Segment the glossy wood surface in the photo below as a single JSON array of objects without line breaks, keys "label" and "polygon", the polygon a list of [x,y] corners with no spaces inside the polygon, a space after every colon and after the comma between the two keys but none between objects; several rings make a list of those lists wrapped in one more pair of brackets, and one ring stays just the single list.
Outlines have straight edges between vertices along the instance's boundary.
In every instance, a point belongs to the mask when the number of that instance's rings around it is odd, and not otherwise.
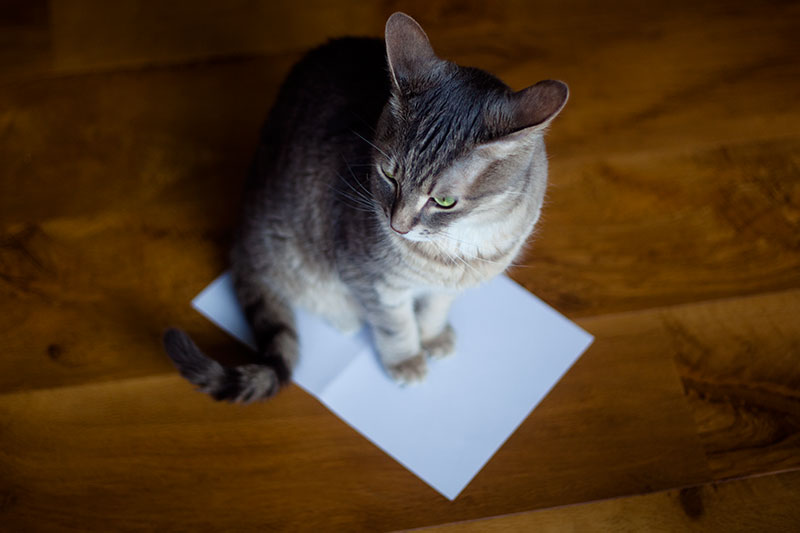
[{"label": "glossy wood surface", "polygon": [[559,532],[568,531],[656,531],[661,532],[690,531],[704,532],[713,531],[738,532],[769,531],[796,531],[800,526],[800,517],[791,509],[800,497],[800,473],[792,472],[768,476],[742,479],[643,495],[594,502],[580,506],[570,506],[415,530],[433,533],[459,532],[490,533],[513,531]]},{"label": "glossy wood surface", "polygon": [[[263,2],[5,0],[0,3],[0,526],[15,531],[392,530],[445,524],[482,531],[535,528],[630,530],[718,529],[761,522],[766,530],[793,530],[800,518],[794,506],[800,482],[800,276],[800,2],[559,2],[353,1]],[[244,350],[190,308],[188,301],[222,270],[242,184],[261,123],[287,70],[309,48],[339,34],[379,35],[387,16],[400,9],[423,24],[440,56],[492,71],[516,89],[544,78],[564,79],[571,87],[571,101],[549,131],[550,185],[544,215],[528,251],[511,276],[597,337],[595,343],[456,500],[449,502],[355,432],[297,386],[265,404],[245,407],[215,404],[178,377],[159,345],[163,328],[180,324],[214,357],[236,356]]]}]

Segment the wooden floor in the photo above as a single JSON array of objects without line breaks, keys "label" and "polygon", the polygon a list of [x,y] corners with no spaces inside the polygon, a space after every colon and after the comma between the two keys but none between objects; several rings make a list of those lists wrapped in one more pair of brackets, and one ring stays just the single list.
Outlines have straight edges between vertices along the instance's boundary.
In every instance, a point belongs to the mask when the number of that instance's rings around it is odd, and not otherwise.
[{"label": "wooden floor", "polygon": [[[800,2],[747,0],[663,2],[523,1],[262,2],[2,0],[0,12],[0,529],[11,531],[393,530],[456,523],[445,530],[799,530],[800,476]],[[288,67],[309,47],[343,34],[379,35],[387,15],[403,9],[421,22],[441,56],[492,71],[517,89],[544,78],[564,79],[571,86],[571,100],[548,134],[552,177],[545,213],[529,253],[512,276],[594,335],[596,342],[456,500],[449,502],[359,435],[296,386],[267,403],[249,407],[215,404],[178,377],[159,345],[163,328],[180,324],[215,356],[241,349],[189,307],[188,301],[224,268],[227,243],[258,128]]]}]

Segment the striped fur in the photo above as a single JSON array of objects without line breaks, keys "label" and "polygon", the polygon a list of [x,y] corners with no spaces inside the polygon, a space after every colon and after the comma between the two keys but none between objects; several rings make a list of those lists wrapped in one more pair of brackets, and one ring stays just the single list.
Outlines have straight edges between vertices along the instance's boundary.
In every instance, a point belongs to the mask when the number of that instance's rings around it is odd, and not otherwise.
[{"label": "striped fur", "polygon": [[[538,218],[546,188],[547,164],[542,132],[565,104],[568,90],[562,82],[544,81],[517,93],[488,73],[438,59],[421,27],[410,17],[397,13],[387,21],[386,39],[338,39],[309,53],[290,73],[263,128],[259,147],[246,187],[243,215],[231,256],[237,293],[258,340],[259,360],[243,367],[225,368],[205,356],[184,333],[172,329],[165,337],[167,352],[187,379],[216,398],[245,402],[271,396],[288,380],[298,354],[292,306],[299,306],[319,314],[343,331],[353,331],[365,322],[371,327],[375,344],[388,373],[401,383],[419,381],[425,374],[427,356],[444,356],[454,350],[455,337],[446,317],[451,303],[460,290],[480,283],[504,271],[522,249]],[[449,209],[440,208],[432,198],[448,196],[457,200]]]}]

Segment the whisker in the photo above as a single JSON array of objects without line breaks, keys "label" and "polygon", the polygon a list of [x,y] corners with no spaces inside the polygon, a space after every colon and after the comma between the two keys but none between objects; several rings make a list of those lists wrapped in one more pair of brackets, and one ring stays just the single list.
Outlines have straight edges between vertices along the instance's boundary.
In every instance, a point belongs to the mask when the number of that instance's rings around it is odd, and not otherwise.
[{"label": "whisker", "polygon": [[365,212],[376,212],[376,207],[374,204],[365,202],[359,198],[351,196],[345,192],[326,183],[326,186],[339,196],[340,198],[345,204],[354,209]]},{"label": "whisker", "polygon": [[352,134],[353,133],[369,145],[371,146],[386,157],[390,159],[388,155],[382,150],[370,141],[364,137],[354,130],[351,130]]},{"label": "whisker", "polygon": [[328,184],[325,185],[330,189],[340,194],[341,195],[359,203],[365,206],[372,205],[368,198],[366,198],[359,193],[354,196],[346,191]]},{"label": "whisker", "polygon": [[367,204],[372,204],[372,200],[371,194],[367,195],[359,191],[351,184],[340,174],[336,172],[337,177],[346,185],[360,198]]},{"label": "whisker", "polygon": [[434,241],[427,241],[429,242],[435,246],[443,256],[449,260],[453,265],[457,265],[457,261],[445,250],[439,246],[439,244]]},{"label": "whisker", "polygon": [[466,267],[471,270],[479,278],[483,276],[471,265],[463,258],[458,255],[452,255],[442,248],[439,244],[432,240],[433,241],[428,241],[435,245],[437,249],[447,257],[455,264],[457,259]]},{"label": "whisker", "polygon": [[361,190],[365,192],[368,197],[372,198],[372,192],[367,189],[356,176],[351,167],[347,161],[344,157],[344,155],[341,155],[343,161],[345,165],[353,179],[355,183]]},{"label": "whisker", "polygon": [[[524,268],[532,268],[531,265],[512,263],[514,262],[509,263],[494,261],[476,256],[472,259],[491,264],[495,264],[501,266]],[[448,234],[447,232],[441,230],[436,234],[438,235],[456,242],[473,246],[479,251],[479,247],[475,244],[466,241],[462,241]],[[516,238],[511,238],[500,242],[502,244],[513,240]]]}]

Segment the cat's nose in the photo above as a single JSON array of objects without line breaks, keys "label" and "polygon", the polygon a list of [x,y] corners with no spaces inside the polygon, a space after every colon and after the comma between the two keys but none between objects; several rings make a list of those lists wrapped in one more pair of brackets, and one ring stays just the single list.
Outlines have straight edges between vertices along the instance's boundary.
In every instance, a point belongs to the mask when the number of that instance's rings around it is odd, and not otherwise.
[{"label": "cat's nose", "polygon": [[399,234],[403,235],[407,234],[410,230],[412,228],[408,227],[401,227],[403,226],[398,227],[397,223],[394,221],[390,221],[390,225],[393,230]]},{"label": "cat's nose", "polygon": [[390,218],[390,226],[398,234],[404,235],[410,232],[417,222],[415,216],[410,210],[399,205],[395,205]]}]

